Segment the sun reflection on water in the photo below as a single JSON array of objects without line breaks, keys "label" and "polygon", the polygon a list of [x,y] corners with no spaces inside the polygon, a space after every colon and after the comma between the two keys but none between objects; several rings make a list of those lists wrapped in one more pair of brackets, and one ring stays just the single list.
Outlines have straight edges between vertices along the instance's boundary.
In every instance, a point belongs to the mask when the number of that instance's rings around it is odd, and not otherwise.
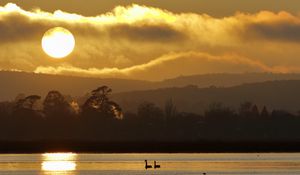
[{"label": "sun reflection on water", "polygon": [[41,167],[42,171],[47,172],[47,174],[53,174],[62,173],[66,174],[76,170],[76,164],[77,154],[71,153],[46,153],[42,155],[42,162]]}]

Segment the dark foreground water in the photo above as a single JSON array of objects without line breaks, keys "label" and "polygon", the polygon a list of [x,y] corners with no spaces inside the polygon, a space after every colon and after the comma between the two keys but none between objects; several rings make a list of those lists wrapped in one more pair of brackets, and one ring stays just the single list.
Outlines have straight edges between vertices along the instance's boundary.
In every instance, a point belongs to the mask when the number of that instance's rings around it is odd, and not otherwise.
[{"label": "dark foreground water", "polygon": [[[91,175],[95,174],[112,175],[200,175],[204,173],[208,175],[224,174],[233,175],[246,175],[250,174],[263,175],[267,174],[271,175],[283,175],[300,174],[300,153],[287,154],[283,153],[279,154],[275,153],[265,154],[258,153],[248,154],[165,154],[85,154],[63,153],[48,153],[46,154],[6,154],[0,155],[0,175],[29,175],[33,174],[44,175]],[[144,169],[144,161],[146,158],[152,166],[154,159],[161,165],[161,169]]]}]

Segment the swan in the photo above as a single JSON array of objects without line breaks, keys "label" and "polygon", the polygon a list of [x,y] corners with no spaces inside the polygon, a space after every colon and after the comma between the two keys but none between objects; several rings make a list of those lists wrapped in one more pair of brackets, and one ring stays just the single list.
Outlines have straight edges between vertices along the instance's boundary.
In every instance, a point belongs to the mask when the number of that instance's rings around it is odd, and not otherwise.
[{"label": "swan", "polygon": [[146,171],[148,168],[152,168],[152,166],[150,164],[149,166],[147,160],[145,160],[145,167]]},{"label": "swan", "polygon": [[159,168],[162,166],[156,164],[156,161],[154,161],[154,169]]}]

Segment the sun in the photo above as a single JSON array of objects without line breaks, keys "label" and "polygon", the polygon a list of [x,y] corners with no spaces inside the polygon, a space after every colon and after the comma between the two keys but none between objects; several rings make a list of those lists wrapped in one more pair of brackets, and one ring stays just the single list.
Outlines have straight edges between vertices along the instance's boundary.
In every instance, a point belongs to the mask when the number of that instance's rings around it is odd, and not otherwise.
[{"label": "sun", "polygon": [[50,29],[46,32],[45,33],[42,39],[42,47],[45,53],[50,56],[57,59],[63,58],[67,56],[74,50],[75,44],[75,39],[72,33],[68,30],[64,28],[60,27],[57,27]]}]

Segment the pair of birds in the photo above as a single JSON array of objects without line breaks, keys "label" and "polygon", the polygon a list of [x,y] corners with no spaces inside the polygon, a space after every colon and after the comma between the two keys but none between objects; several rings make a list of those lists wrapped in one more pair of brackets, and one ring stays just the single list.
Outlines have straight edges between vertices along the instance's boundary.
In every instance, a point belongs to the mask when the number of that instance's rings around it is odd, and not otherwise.
[{"label": "pair of birds", "polygon": [[[146,159],[145,162],[145,167],[146,171],[148,168],[152,168],[152,165],[148,165],[148,161]],[[154,161],[154,167],[153,165],[154,169],[162,167],[160,165],[156,164],[156,161]]]}]

